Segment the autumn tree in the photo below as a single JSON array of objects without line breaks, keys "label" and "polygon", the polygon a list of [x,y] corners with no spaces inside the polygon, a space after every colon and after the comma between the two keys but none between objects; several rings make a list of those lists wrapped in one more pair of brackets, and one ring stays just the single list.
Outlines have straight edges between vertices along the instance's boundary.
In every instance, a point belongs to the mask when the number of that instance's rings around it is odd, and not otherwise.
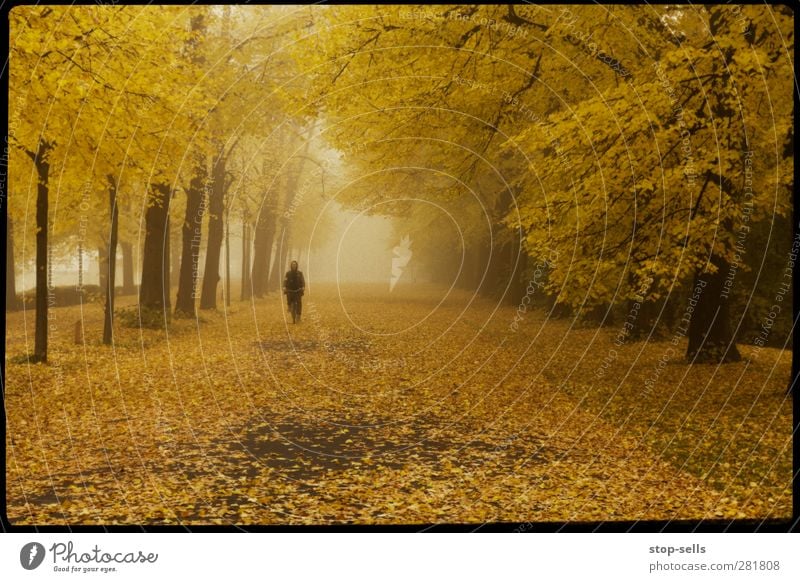
[{"label": "autumn tree", "polygon": [[[683,309],[689,324],[680,329],[689,339],[687,355],[690,361],[738,361],[728,301],[738,232],[747,231],[751,222],[771,218],[766,209],[788,212],[787,191],[774,181],[791,167],[791,156],[771,157],[763,154],[783,145],[790,136],[791,107],[788,95],[768,108],[761,105],[769,93],[781,94],[776,82],[790,70],[781,46],[768,46],[773,15],[779,26],[788,26],[791,18],[756,8],[747,10],[750,26],[761,31],[757,36],[742,31],[730,7],[710,7],[688,11],[681,9],[651,16],[671,25],[664,27],[665,45],[659,60],[635,73],[636,84],[626,83],[598,94],[521,131],[508,144],[540,152],[542,162],[532,165],[532,174],[540,177],[547,187],[527,186],[520,221],[510,215],[509,224],[520,224],[527,233],[526,243],[532,254],[545,255],[553,248],[570,260],[555,264],[547,285],[563,301],[572,305],[595,304],[613,298],[650,303],[685,288],[689,295]],[[759,172],[747,173],[747,167],[765,164]],[[681,27],[680,35],[669,27]]]},{"label": "autumn tree", "polygon": [[[36,328],[33,361],[46,361],[48,338],[48,269],[49,235],[54,227],[50,220],[50,199],[54,168],[58,170],[60,191],[80,194],[81,172],[63,162],[70,150],[81,149],[91,152],[92,140],[86,133],[73,131],[82,115],[90,118],[108,111],[110,96],[122,85],[121,71],[109,57],[126,40],[134,38],[128,27],[135,19],[134,11],[63,7],[18,7],[9,14],[13,40],[10,47],[10,85],[16,106],[11,119],[10,141],[14,152],[23,154],[30,162],[32,182],[36,184]],[[10,165],[18,178],[22,176],[26,165],[18,156],[11,154]],[[43,31],[47,31],[48,42],[41,43]]]}]

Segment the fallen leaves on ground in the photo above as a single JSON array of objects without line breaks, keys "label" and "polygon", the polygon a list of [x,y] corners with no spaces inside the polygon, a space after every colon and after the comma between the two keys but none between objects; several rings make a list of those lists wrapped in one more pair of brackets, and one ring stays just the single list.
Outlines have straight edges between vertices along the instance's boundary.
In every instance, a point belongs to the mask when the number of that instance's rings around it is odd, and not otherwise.
[{"label": "fallen leaves on ground", "polygon": [[31,314],[9,314],[7,338],[7,499],[9,519],[15,524],[388,524],[764,518],[785,518],[791,514],[791,405],[785,394],[791,355],[774,350],[741,350],[751,361],[723,366],[686,366],[678,356],[666,364],[650,390],[644,388],[668,342],[635,343],[616,348],[616,357],[599,378],[597,371],[607,357],[615,330],[580,328],[537,312],[526,313],[522,326],[512,326],[515,310],[457,290],[449,293],[434,287],[398,287],[393,294],[363,285],[337,294],[337,288],[320,286],[305,298],[303,323],[292,326],[280,296],[239,303],[222,312],[201,312],[201,319],[173,319],[167,331],[116,327],[114,347],[100,345],[102,314],[98,306],[83,307],[87,344],[74,346],[72,332],[80,307],[56,308],[49,364],[30,365],[22,361],[31,341]]}]

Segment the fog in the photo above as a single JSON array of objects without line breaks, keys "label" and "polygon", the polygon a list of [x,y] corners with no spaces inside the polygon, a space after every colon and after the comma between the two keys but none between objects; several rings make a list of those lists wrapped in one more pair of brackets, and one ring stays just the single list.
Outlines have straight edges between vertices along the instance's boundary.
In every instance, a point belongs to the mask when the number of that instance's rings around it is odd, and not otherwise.
[{"label": "fog", "polygon": [[313,237],[307,241],[307,245],[298,258],[302,270],[303,266],[309,282],[337,282],[345,284],[363,282],[385,282],[388,290],[392,272],[393,248],[401,242],[393,235],[393,222],[389,217],[375,216],[345,210],[335,204],[329,206],[326,212],[331,223],[331,231],[322,245],[318,245]]},{"label": "fog", "polygon": [[[406,283],[422,279],[420,260],[422,253],[414,254],[413,240],[409,240],[410,251],[404,251],[405,257],[398,258],[393,252],[394,247],[402,247],[402,238],[407,235],[393,218],[348,210],[332,200],[314,216],[302,216],[303,208],[298,208],[298,215],[306,222],[316,224],[317,229],[287,242],[276,241],[273,260],[276,252],[284,257],[280,269],[282,273],[286,271],[291,260],[297,260],[310,288],[315,283],[338,283],[342,285],[365,283],[384,283],[388,292],[391,284],[393,261],[403,263],[396,283]],[[53,256],[52,281],[53,286],[72,286],[78,284],[80,263],[77,249],[67,249]],[[242,224],[231,224],[229,237],[230,249],[230,271],[232,284],[239,285],[242,275]],[[92,249],[83,249],[83,285],[100,284],[98,252]],[[31,260],[21,268],[18,284],[22,289],[31,289],[34,284],[34,268]],[[135,282],[140,280],[141,260],[140,253],[135,253]],[[172,286],[176,286],[178,264],[172,264]],[[117,273],[122,273],[122,252],[117,253]],[[225,272],[225,255],[223,247],[222,272]],[[201,253],[201,276],[205,253]],[[121,286],[121,279],[118,275],[117,286]]]}]

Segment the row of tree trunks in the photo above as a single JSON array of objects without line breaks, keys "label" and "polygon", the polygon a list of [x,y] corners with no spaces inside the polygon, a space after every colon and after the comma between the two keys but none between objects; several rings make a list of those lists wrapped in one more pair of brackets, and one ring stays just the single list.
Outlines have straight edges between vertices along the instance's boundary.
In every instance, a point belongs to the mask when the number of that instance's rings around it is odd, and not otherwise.
[{"label": "row of tree trunks", "polygon": [[[701,289],[696,298],[688,333],[687,359],[694,362],[733,362],[741,360],[730,322],[730,309],[724,284],[730,268],[727,262],[718,257],[711,257],[714,273],[703,270],[696,274],[691,291]],[[170,305],[169,288],[170,274],[169,208],[172,192],[167,184],[155,184],[146,214],[146,230],[140,299],[141,306],[153,309],[168,309]],[[47,326],[49,278],[48,239],[48,192],[49,163],[46,158],[49,146],[42,142],[32,159],[39,177],[37,188],[36,279],[36,308],[35,345],[32,361],[47,361]],[[259,216],[254,235],[252,271],[250,265],[248,229],[243,243],[247,249],[243,256],[243,274],[252,272],[252,288],[259,298],[267,290],[276,290],[280,284],[283,255],[289,253],[290,221],[282,220],[277,249],[273,252],[278,222],[275,211],[266,210]],[[182,231],[182,251],[176,311],[194,315],[196,290],[205,176],[199,171],[187,192],[187,209]],[[201,309],[215,309],[221,249],[224,234],[225,158],[221,150],[214,161],[209,202],[209,233]],[[459,286],[496,295],[498,289],[480,284],[488,265],[487,281],[518,280],[519,245],[504,243],[494,247],[490,261],[488,248],[479,247],[468,250]],[[118,216],[115,187],[112,178],[109,193],[111,220],[109,246],[100,246],[101,268],[101,286],[107,294],[103,343],[112,343]],[[9,309],[19,303],[15,290],[12,225],[9,220],[7,232],[7,273],[6,302]],[[123,293],[133,290],[133,251],[131,243],[122,243],[124,276]],[[643,337],[655,324],[655,305],[643,302],[635,337]],[[288,178],[286,208],[291,207],[305,164],[306,157],[300,157],[297,169]],[[507,297],[513,302],[524,294],[524,283],[511,285]],[[243,275],[242,298],[248,297],[250,284]]]},{"label": "row of tree trunks", "polygon": [[[22,309],[22,302],[16,290],[13,226],[11,219],[9,219],[7,233],[6,295],[6,310],[11,311]],[[134,280],[133,247],[132,243],[126,242],[118,242],[122,250],[123,284],[120,290],[120,295],[129,295],[137,292]],[[106,285],[108,268],[107,252],[103,246],[99,247],[100,257],[99,263],[100,267],[100,275],[99,286],[104,289]],[[83,287],[82,269],[82,252],[79,247],[78,258],[79,263],[78,274],[78,289]]]},{"label": "row of tree trunks", "polygon": [[276,188],[268,190],[263,197],[255,227],[253,246],[253,261],[251,275],[252,294],[257,297],[261,297],[271,289],[271,268],[274,268],[272,258],[278,223],[277,211],[278,207],[278,199],[281,193],[285,191],[286,179],[286,172],[276,178]]},{"label": "row of tree trunks", "polygon": [[[268,292],[276,292],[281,288],[283,279],[282,265],[287,265],[290,258],[291,226],[292,211],[281,217],[279,235],[277,241],[277,248],[275,252],[272,267],[269,272],[268,287]],[[299,185],[309,159],[309,155],[311,140],[316,128],[316,123],[309,128],[309,137],[306,141],[302,152],[297,159],[295,171],[286,176],[286,181],[284,207],[288,210],[294,208]],[[282,254],[287,257],[282,261]]]}]

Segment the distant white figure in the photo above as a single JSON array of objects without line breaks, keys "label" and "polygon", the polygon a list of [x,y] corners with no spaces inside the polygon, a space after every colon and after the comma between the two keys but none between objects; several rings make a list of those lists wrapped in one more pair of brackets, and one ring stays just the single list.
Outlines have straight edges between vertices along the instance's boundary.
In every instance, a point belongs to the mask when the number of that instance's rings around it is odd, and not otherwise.
[{"label": "distant white figure", "polygon": [[401,240],[399,245],[394,247],[393,250],[392,266],[390,284],[390,292],[392,291],[402,274],[405,267],[409,262],[412,256],[411,243],[410,237],[406,234]]}]

